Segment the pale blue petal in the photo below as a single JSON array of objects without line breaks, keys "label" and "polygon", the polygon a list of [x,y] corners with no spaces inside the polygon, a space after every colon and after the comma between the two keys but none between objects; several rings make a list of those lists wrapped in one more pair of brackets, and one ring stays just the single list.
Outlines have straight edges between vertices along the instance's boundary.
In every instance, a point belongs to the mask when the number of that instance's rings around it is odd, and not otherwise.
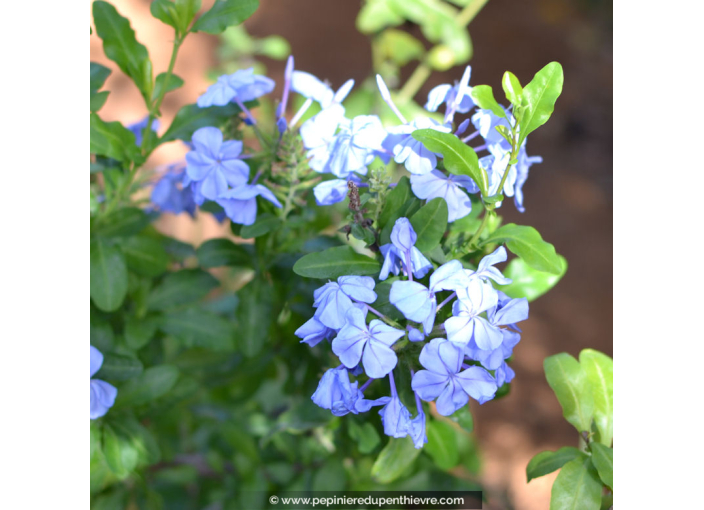
[{"label": "pale blue petal", "polygon": [[396,220],[390,236],[391,241],[401,252],[410,251],[414,246],[417,240],[417,236],[408,218],[402,217]]},{"label": "pale blue petal", "polygon": [[103,364],[104,358],[103,354],[96,348],[94,346],[90,346],[90,377],[94,376]]},{"label": "pale blue petal", "polygon": [[449,290],[454,291],[467,286],[468,280],[461,263],[457,260],[453,260],[442,265],[435,270],[430,277],[430,291],[434,293],[440,290]]},{"label": "pale blue petal", "polygon": [[449,383],[436,401],[436,408],[438,413],[444,416],[449,416],[467,404],[469,400],[468,396],[463,389],[462,386],[453,379]]},{"label": "pale blue petal", "polygon": [[498,387],[496,382],[489,372],[480,367],[472,366],[456,375],[456,379],[468,395],[482,403],[493,398]]},{"label": "pale blue petal", "polygon": [[418,394],[420,398],[426,401],[431,401],[438,397],[448,385],[449,377],[448,375],[443,375],[426,370],[420,370],[414,374],[412,381],[412,389]]},{"label": "pale blue petal", "polygon": [[427,319],[433,308],[433,300],[427,288],[418,282],[404,281],[397,281],[392,284],[389,295],[389,300],[408,320],[412,320],[416,322],[422,322]]},{"label": "pale blue petal", "polygon": [[439,350],[440,345],[448,341],[441,338],[437,338],[424,345],[419,356],[419,361],[423,367],[432,372],[447,377],[449,374],[447,367],[442,361],[440,357]]},{"label": "pale blue petal", "polygon": [[338,278],[338,283],[342,291],[350,297],[358,301],[370,304],[376,301],[378,295],[373,291],[375,284],[374,279],[367,276],[353,276],[343,276]]},{"label": "pale blue petal", "polygon": [[398,360],[395,351],[383,343],[372,338],[366,345],[363,355],[362,360],[366,374],[370,377],[375,378],[381,378],[389,374],[395,367]]},{"label": "pale blue petal", "polygon": [[377,341],[387,346],[393,345],[397,340],[405,335],[403,331],[392,327],[379,320],[375,319],[370,322],[369,327],[369,331],[374,341]]},{"label": "pale blue petal", "polygon": [[117,395],[117,389],[110,384],[104,381],[96,379],[92,379],[90,382],[91,396],[91,419],[95,419],[105,415],[109,408],[113,406]]}]

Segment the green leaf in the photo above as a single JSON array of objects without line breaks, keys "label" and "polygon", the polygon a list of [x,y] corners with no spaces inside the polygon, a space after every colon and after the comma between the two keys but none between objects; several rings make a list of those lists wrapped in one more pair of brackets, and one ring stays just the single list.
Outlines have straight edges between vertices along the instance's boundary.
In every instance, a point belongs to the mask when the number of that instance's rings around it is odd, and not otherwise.
[{"label": "green leaf", "polygon": [[555,102],[561,93],[564,80],[562,66],[556,62],[551,62],[537,73],[531,82],[527,84],[523,90],[523,100],[524,112],[520,124],[519,147],[523,142],[527,135],[547,122],[554,109]]},{"label": "green leaf", "polygon": [[116,63],[124,73],[132,79],[142,94],[148,105],[151,96],[152,80],[152,65],[146,47],[138,42],[127,18],[122,17],[111,3],[96,0],[93,4],[93,16],[97,34],[103,41],[104,52],[108,58]]},{"label": "green leaf", "polygon": [[165,333],[170,334],[181,340],[186,347],[203,347],[217,351],[228,351],[234,348],[234,331],[232,325],[226,320],[214,313],[202,309],[190,308],[184,311],[167,314],[162,318],[161,328]]},{"label": "green leaf", "polygon": [[503,271],[504,276],[513,280],[511,284],[498,287],[511,298],[520,298],[525,297],[529,301],[533,301],[547,292],[555,286],[562,278],[566,272],[567,268],[567,262],[565,258],[560,255],[556,255],[562,264],[562,270],[558,275],[536,270],[532,268],[521,258],[516,258],[512,260]]},{"label": "green leaf", "polygon": [[594,419],[599,435],[599,442],[608,447],[612,444],[613,432],[613,359],[598,351],[591,349],[583,349],[579,356],[580,363],[587,375],[594,400]]},{"label": "green leaf", "polygon": [[158,326],[156,318],[151,317],[139,318],[130,316],[125,319],[124,332],[124,338],[127,345],[130,349],[138,350],[147,345],[154,336]]},{"label": "green leaf", "polygon": [[241,300],[236,311],[237,325],[237,339],[238,345],[245,356],[252,357],[259,353],[270,340],[269,332],[274,314],[274,298],[271,285],[258,279],[254,279],[239,292],[247,298]]},{"label": "green leaf", "polygon": [[424,450],[433,460],[438,467],[443,470],[448,470],[456,466],[459,462],[459,455],[455,436],[456,432],[454,428],[449,424],[443,421],[433,420],[429,420],[427,424],[427,431],[428,443],[424,446]]},{"label": "green leaf", "polygon": [[204,268],[208,268],[224,266],[242,266],[251,267],[253,256],[242,246],[236,244],[228,239],[221,238],[219,239],[212,239],[202,244],[196,251],[199,263]]},{"label": "green leaf", "polygon": [[389,295],[392,284],[394,280],[393,277],[391,279],[378,283],[374,289],[377,295],[377,299],[374,303],[374,307],[381,313],[394,320],[402,320],[405,318],[401,312],[389,301]]},{"label": "green leaf", "polygon": [[109,95],[109,91],[102,91],[104,92],[91,93],[90,100],[90,112],[94,113],[98,111],[102,108],[106,101]]},{"label": "green leaf", "polygon": [[526,469],[527,478],[527,482],[555,471],[563,467],[566,463],[578,458],[583,458],[587,455],[578,449],[573,447],[563,447],[556,451],[544,451],[534,456],[530,461]]},{"label": "green leaf", "polygon": [[104,353],[104,360],[100,370],[94,375],[98,379],[109,381],[119,381],[126,380],[139,375],[143,370],[143,364],[136,358],[109,353]]},{"label": "green leaf", "polygon": [[420,129],[412,133],[413,138],[421,142],[430,151],[443,154],[445,168],[451,173],[457,175],[465,175],[471,177],[477,185],[481,191],[482,195],[488,195],[488,177],[486,172],[479,164],[477,155],[473,149],[461,141],[458,137],[451,133],[444,133],[431,129]]},{"label": "green leaf", "polygon": [[127,292],[128,280],[125,259],[122,253],[115,247],[108,244],[102,240],[94,240],[90,246],[90,296],[96,306],[101,310],[108,312],[116,311],[122,303]]},{"label": "green leaf", "polygon": [[189,27],[195,16],[201,7],[201,0],[175,0],[178,19],[178,28],[181,32],[185,33]]},{"label": "green leaf", "polygon": [[132,236],[142,231],[150,222],[149,216],[141,209],[134,207],[126,207],[115,210],[102,218],[96,224],[95,229],[96,233],[103,237],[109,238],[114,237],[123,237]]},{"label": "green leaf", "polygon": [[259,237],[264,235],[278,228],[282,221],[277,217],[269,213],[265,213],[258,216],[255,222],[251,225],[244,225],[240,231],[240,237],[247,239]]},{"label": "green leaf", "polygon": [[403,438],[390,438],[388,443],[382,450],[373,465],[371,472],[372,478],[377,482],[383,484],[387,484],[392,482],[401,476],[404,472],[410,468],[421,451],[415,448],[413,442],[409,436]]},{"label": "green leaf", "polygon": [[111,158],[122,162],[127,161],[139,161],[139,150],[137,146],[134,134],[118,122],[111,122],[107,123],[100,118],[96,113],[90,113],[90,153]]},{"label": "green leaf", "polygon": [[123,479],[129,475],[137,466],[139,459],[139,452],[135,446],[130,441],[125,441],[122,436],[117,434],[111,426],[106,424],[103,428],[102,439],[103,443],[102,448],[107,464],[110,469],[118,478]]},{"label": "green leaf", "polygon": [[544,367],[547,380],[557,397],[562,407],[564,418],[576,428],[579,432],[591,430],[591,423],[594,411],[594,404],[590,385],[586,373],[578,361],[568,353],[561,353],[549,357],[544,360]]},{"label": "green leaf", "polygon": [[509,71],[506,71],[503,76],[502,80],[502,84],[506,97],[513,105],[517,107],[521,105],[523,96],[523,89],[517,77]]},{"label": "green leaf", "polygon": [[216,0],[212,8],[199,17],[190,30],[194,33],[198,31],[213,34],[219,34],[229,27],[234,25],[238,25],[248,18],[255,12],[259,5],[258,0]]},{"label": "green leaf", "polygon": [[392,61],[399,66],[403,66],[407,64],[412,60],[421,58],[425,51],[423,44],[416,38],[404,31],[392,29],[389,29],[382,32],[378,41],[378,47],[385,58]]},{"label": "green leaf", "polygon": [[165,94],[181,87],[184,83],[183,79],[172,73],[167,84],[166,81],[167,73],[161,73],[156,77],[154,89],[152,95],[152,101],[156,101],[157,98],[162,94],[162,90],[164,91],[163,94]]},{"label": "green leaf", "polygon": [[153,0],[150,5],[150,11],[152,16],[166,24],[175,28],[178,29],[179,25],[179,17],[177,12],[175,3],[170,0]]},{"label": "green leaf", "polygon": [[382,229],[384,228],[394,215],[409,199],[414,198],[408,177],[403,176],[398,183],[388,194],[382,211],[379,217],[377,228]]},{"label": "green leaf", "polygon": [[501,118],[505,118],[506,114],[504,110],[495,99],[491,87],[487,85],[479,85],[472,87],[470,94],[479,108],[489,110]]},{"label": "green leaf", "polygon": [[129,269],[140,275],[151,277],[159,276],[167,270],[169,262],[168,256],[160,240],[144,236],[134,236],[126,239],[121,245]]},{"label": "green leaf", "polygon": [[594,442],[590,444],[590,449],[592,453],[592,462],[598,472],[599,476],[605,485],[607,485],[613,492],[613,448],[605,446],[600,443]]},{"label": "green leaf", "polygon": [[508,249],[520,257],[531,267],[538,270],[558,275],[563,273],[564,267],[562,262],[557,254],[553,245],[544,241],[538,231],[532,227],[518,225],[511,223],[503,226],[492,233],[481,245],[505,242]]},{"label": "green leaf", "polygon": [[97,92],[104,84],[108,77],[112,73],[110,69],[100,64],[94,62],[90,62],[90,90],[91,94]]},{"label": "green leaf", "polygon": [[457,411],[449,417],[452,421],[458,424],[464,430],[468,433],[472,433],[474,425],[473,418],[469,406],[464,406]]},{"label": "green leaf", "polygon": [[417,236],[415,247],[422,252],[429,252],[438,246],[447,228],[448,212],[448,208],[447,203],[444,198],[438,197],[430,201],[410,218],[410,222]]},{"label": "green leaf", "polygon": [[163,143],[175,140],[181,140],[190,141],[193,134],[196,130],[202,127],[213,126],[218,127],[230,118],[241,112],[237,105],[231,103],[225,106],[214,106],[206,108],[201,108],[194,104],[186,105],[179,110],[171,124],[163,136],[159,139],[159,143]]},{"label": "green leaf", "polygon": [[602,485],[595,470],[588,457],[581,457],[573,460],[564,465],[553,485],[551,495],[550,510],[599,510],[601,501]]},{"label": "green leaf", "polygon": [[164,310],[178,306],[188,304],[199,300],[204,297],[212,290],[218,286],[218,280],[208,273],[198,269],[187,269],[172,273],[167,275],[161,283],[150,294],[147,301],[148,307],[153,310]]},{"label": "green leaf", "polygon": [[156,399],[168,393],[173,387],[178,379],[179,373],[176,367],[169,365],[156,365],[145,370],[140,375],[129,380],[119,390],[115,405],[121,407],[126,407],[144,404]]},{"label": "green leaf", "polygon": [[390,5],[388,0],[367,0],[364,4],[357,17],[356,22],[357,30],[364,34],[369,34],[378,32],[388,26],[398,26],[404,22],[404,18],[397,13]]},{"label": "green leaf", "polygon": [[348,432],[351,439],[358,443],[359,452],[363,454],[369,454],[379,445],[381,441],[378,433],[373,425],[368,422],[364,422],[361,426],[353,420],[348,420]]},{"label": "green leaf", "polygon": [[380,265],[378,261],[356,252],[348,246],[330,248],[321,252],[308,254],[300,258],[293,266],[293,271],[298,275],[310,278],[331,279],[346,275],[376,275],[380,270]]}]

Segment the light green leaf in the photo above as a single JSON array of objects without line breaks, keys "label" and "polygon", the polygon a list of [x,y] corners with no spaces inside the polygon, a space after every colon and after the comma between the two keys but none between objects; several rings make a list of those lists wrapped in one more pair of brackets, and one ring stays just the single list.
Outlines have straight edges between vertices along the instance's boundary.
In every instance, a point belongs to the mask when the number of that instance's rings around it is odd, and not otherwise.
[{"label": "light green leaf", "polygon": [[168,84],[166,81],[167,73],[161,73],[156,77],[154,89],[152,95],[152,101],[156,101],[156,100],[162,93],[162,89],[164,94],[172,91],[182,87],[184,83],[183,79],[174,74],[169,77]]},{"label": "light green leaf", "polygon": [[183,311],[167,314],[162,318],[161,328],[164,332],[172,335],[181,340],[186,347],[203,347],[217,351],[228,351],[234,348],[234,331],[232,325],[226,320],[214,313],[202,309],[190,308]]},{"label": "light green leaf", "polygon": [[158,326],[158,322],[156,318],[152,317],[139,318],[130,316],[125,319],[124,332],[125,341],[129,349],[138,350],[147,345],[154,335]]},{"label": "light green leaf", "polygon": [[498,287],[511,298],[521,298],[525,297],[529,301],[533,301],[547,292],[555,286],[562,278],[566,272],[567,268],[567,262],[565,258],[560,255],[556,255],[562,264],[562,269],[559,275],[536,270],[531,267],[521,258],[516,258],[510,261],[506,268],[503,271],[504,276],[513,280],[511,284]]},{"label": "light green leaf", "polygon": [[607,447],[600,443],[594,442],[590,444],[590,449],[592,453],[592,462],[597,470],[599,475],[604,484],[608,486],[613,492],[613,448]]},{"label": "light green leaf", "polygon": [[593,349],[583,349],[579,356],[580,363],[587,375],[594,399],[594,419],[599,435],[599,442],[608,447],[612,444],[613,432],[613,359],[606,355]]},{"label": "light green leaf", "polygon": [[144,404],[156,399],[164,395],[170,391],[176,383],[179,373],[176,367],[169,365],[156,365],[145,370],[140,375],[129,380],[119,389],[115,404],[116,407],[127,407]]},{"label": "light green leaf", "polygon": [[90,296],[96,306],[103,311],[110,312],[117,310],[125,298],[128,283],[126,266],[124,256],[120,250],[99,239],[92,242],[90,246]]},{"label": "light green leaf", "polygon": [[473,418],[469,407],[468,405],[461,408],[450,416],[451,420],[459,425],[462,429],[468,433],[472,433],[474,425]]},{"label": "light green leaf", "polygon": [[478,85],[473,87],[472,88],[470,94],[479,108],[489,110],[501,118],[505,118],[506,114],[503,108],[497,102],[494,97],[492,88],[487,85]]},{"label": "light green leaf", "polygon": [[409,199],[414,198],[408,177],[403,176],[392,190],[388,194],[383,208],[379,218],[377,228],[383,229],[396,213]]},{"label": "light green leaf", "polygon": [[553,485],[551,495],[550,510],[599,510],[601,501],[602,485],[595,470],[588,457],[581,457],[573,460],[564,465]]},{"label": "light green leaf", "polygon": [[430,456],[438,467],[443,470],[448,470],[456,466],[459,462],[459,455],[455,436],[456,432],[454,428],[446,422],[434,420],[428,420],[426,433],[428,438],[428,442],[424,447],[423,451]]},{"label": "light green leaf", "polygon": [[530,83],[523,88],[523,100],[524,112],[520,124],[519,147],[523,142],[527,135],[547,122],[553,111],[557,99],[561,93],[564,79],[562,67],[558,62],[551,62],[538,72]]},{"label": "light green leaf", "polygon": [[410,218],[410,222],[417,236],[415,247],[422,252],[430,251],[438,246],[447,228],[448,210],[447,203],[444,198],[438,197],[430,201]]},{"label": "light green leaf", "polygon": [[520,257],[531,267],[537,270],[559,275],[563,272],[563,265],[555,250],[553,245],[544,241],[538,231],[532,227],[518,225],[511,223],[503,226],[492,233],[481,245],[504,242],[509,250]]},{"label": "light green leaf", "polygon": [[175,28],[179,27],[178,19],[178,15],[174,1],[168,0],[153,0],[150,5],[150,11],[152,16],[166,24]]},{"label": "light green leaf", "polygon": [[111,158],[122,162],[127,161],[139,161],[139,153],[134,134],[118,122],[111,122],[107,123],[100,118],[96,113],[90,113],[90,153]]},{"label": "light green leaf", "polygon": [[574,459],[587,457],[585,453],[574,447],[563,447],[556,451],[544,451],[534,456],[530,461],[526,469],[527,478],[527,482],[555,471]]},{"label": "light green leaf", "polygon": [[167,270],[169,261],[168,256],[160,240],[144,236],[134,236],[126,239],[121,245],[129,269],[140,275],[151,277],[159,276]]},{"label": "light green leaf", "polygon": [[393,482],[412,466],[421,450],[415,448],[412,440],[408,437],[402,438],[390,438],[388,443],[382,450],[373,465],[371,470],[372,478],[379,483],[386,484]]},{"label": "light green leaf", "polygon": [[517,77],[509,71],[506,71],[503,76],[502,81],[502,85],[507,99],[516,107],[521,105],[523,96],[523,89]]},{"label": "light green leaf", "polygon": [[378,47],[385,58],[392,61],[399,66],[404,66],[412,60],[421,58],[424,53],[425,49],[422,43],[414,37],[406,32],[399,30],[390,29],[382,31],[378,41]]},{"label": "light green leaf", "polygon": [[404,22],[404,18],[395,11],[390,5],[389,0],[366,0],[356,19],[356,24],[357,30],[364,34],[369,34],[378,32],[388,26],[398,26]]},{"label": "light green leaf", "polygon": [[178,29],[183,33],[185,33],[197,13],[201,7],[201,0],[175,0],[176,10],[178,17]]},{"label": "light green leaf", "polygon": [[152,65],[146,47],[138,42],[127,18],[121,16],[117,11],[114,6],[107,2],[101,0],[93,2],[93,16],[97,34],[103,41],[105,55],[117,64],[124,73],[131,78],[142,94],[148,105],[150,100],[152,87]]},{"label": "light green leaf", "polygon": [[354,420],[348,420],[348,431],[350,438],[357,442],[359,451],[360,453],[365,454],[371,453],[381,442],[379,435],[373,425],[369,422],[365,422],[361,425],[357,424]]},{"label": "light green leaf", "polygon": [[199,17],[191,28],[191,32],[205,32],[211,34],[219,34],[229,27],[234,25],[238,25],[248,18],[255,12],[259,5],[258,0],[216,0],[212,8]]},{"label": "light green leaf", "polygon": [[117,434],[111,426],[106,424],[103,428],[102,435],[102,449],[109,468],[118,478],[123,479],[127,477],[137,466],[139,459],[139,452],[135,446],[129,441],[125,441],[124,438]]},{"label": "light green leaf", "polygon": [[149,216],[141,209],[134,207],[126,207],[117,209],[103,217],[99,221],[95,226],[95,232],[102,237],[110,238],[111,237],[123,237],[132,236],[142,231],[150,222]]},{"label": "light green leaf", "polygon": [[251,267],[253,256],[244,247],[236,244],[228,239],[221,238],[219,239],[212,239],[202,244],[196,251],[200,265],[204,268],[208,268],[224,266],[242,266]]},{"label": "light green leaf", "polygon": [[218,280],[208,273],[198,269],[187,269],[172,273],[167,275],[161,283],[150,294],[147,301],[148,307],[153,310],[164,310],[178,306],[188,304],[199,300],[204,297],[213,289],[218,286]]},{"label": "light green leaf", "polygon": [[247,239],[259,237],[264,235],[278,228],[282,221],[277,217],[269,213],[265,213],[258,216],[255,222],[251,225],[246,225],[241,228],[240,237]]},{"label": "light green leaf", "polygon": [[308,254],[300,258],[293,266],[293,271],[298,275],[310,278],[330,279],[346,275],[376,275],[380,270],[380,265],[378,261],[356,252],[348,246],[330,248],[321,252]]},{"label": "light green leaf", "polygon": [[451,173],[457,175],[465,175],[471,177],[477,185],[481,191],[482,195],[488,195],[488,179],[486,171],[479,165],[477,156],[474,150],[460,140],[458,137],[451,133],[444,133],[431,129],[420,129],[412,133],[413,138],[421,142],[430,151],[442,154],[445,168]]},{"label": "light green leaf", "polygon": [[590,385],[586,373],[578,361],[566,352],[548,357],[544,361],[544,367],[547,380],[557,397],[562,407],[565,419],[575,427],[579,432],[591,430],[591,423],[594,411],[594,403]]}]

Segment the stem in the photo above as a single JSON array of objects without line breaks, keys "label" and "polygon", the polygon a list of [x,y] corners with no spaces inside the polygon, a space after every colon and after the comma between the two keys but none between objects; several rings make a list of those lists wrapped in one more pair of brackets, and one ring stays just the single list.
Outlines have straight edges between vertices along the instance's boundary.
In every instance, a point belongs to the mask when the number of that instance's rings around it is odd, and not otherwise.
[{"label": "stem", "polygon": [[468,244],[470,246],[474,245],[479,238],[487,223],[488,217],[490,216],[491,212],[492,211],[486,210],[481,223],[478,229],[475,233],[470,240]]},{"label": "stem", "polygon": [[397,328],[402,329],[400,325],[395,321],[391,319],[379,312],[369,305],[365,303],[357,302],[365,305],[367,309],[389,324],[390,325]]},{"label": "stem", "polygon": [[177,34],[173,46],[169,64],[167,69],[165,78],[163,82],[163,87],[150,110],[147,125],[146,132],[144,136],[141,149],[144,155],[147,155],[146,149],[149,145],[152,133],[151,126],[154,119],[155,119],[167,91],[169,82],[172,76],[178,52],[183,41],[184,37]]},{"label": "stem", "polygon": [[364,392],[375,379],[373,378],[369,378],[360,388],[359,386],[359,391]]},{"label": "stem", "polygon": [[392,397],[393,398],[398,398],[398,396],[397,392],[393,375],[393,370],[391,370],[388,375],[389,377],[390,386]]},{"label": "stem", "polygon": [[456,21],[459,26],[465,26],[469,24],[489,0],[471,0],[462,10],[457,16]]},{"label": "stem", "polygon": [[437,306],[436,311],[436,312],[439,310],[450,301],[457,296],[456,292],[454,292],[444,300]]}]

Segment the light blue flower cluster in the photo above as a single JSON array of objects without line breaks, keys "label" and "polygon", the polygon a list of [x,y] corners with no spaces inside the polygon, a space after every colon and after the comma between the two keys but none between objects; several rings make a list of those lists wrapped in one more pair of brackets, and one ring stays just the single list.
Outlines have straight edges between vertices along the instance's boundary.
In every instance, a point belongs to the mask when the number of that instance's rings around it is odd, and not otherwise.
[{"label": "light blue flower cluster", "polygon": [[[330,173],[336,178],[319,184],[315,189],[316,202],[320,205],[331,205],[344,199],[347,179],[359,182],[367,173],[367,168],[377,156],[386,164],[392,159],[410,172],[413,192],[420,199],[444,198],[448,204],[450,222],[466,216],[471,210],[471,201],[467,193],[478,193],[479,189],[469,177],[447,174],[438,168],[438,160],[442,155],[428,150],[411,135],[416,129],[432,129],[446,133],[451,133],[455,114],[470,114],[475,107],[469,84],[471,69],[468,65],[459,83],[439,85],[430,91],[425,109],[434,113],[445,103],[445,115],[442,124],[431,117],[418,117],[408,122],[395,104],[382,78],[377,75],[377,84],[383,99],[402,123],[385,129],[377,116],[361,115],[349,120],[341,103],[351,88],[353,81],[349,81],[336,93],[327,85],[307,73],[294,74],[294,89],[308,98],[306,105],[315,100],[320,104],[322,111],[304,123],[300,131],[313,170],[325,174]],[[474,148],[477,152],[488,151],[489,155],[481,158],[481,165],[488,173],[491,195],[495,194],[508,165],[511,147],[495,128],[500,125],[508,126],[508,122],[514,122],[509,109],[505,110],[508,120],[497,116],[489,110],[478,109],[470,118],[477,131],[462,138],[465,143],[481,135],[485,143]],[[522,188],[532,164],[542,162],[542,158],[527,156],[524,143],[520,150],[517,164],[511,166],[503,190],[504,196],[513,197],[519,211],[524,212]],[[465,132],[471,121],[467,117],[454,132],[459,137]]]},{"label": "light blue flower cluster", "polygon": [[[380,247],[384,260],[378,280],[386,280],[392,272],[398,278],[390,285],[389,300],[408,322],[404,327],[371,307],[378,299],[373,277],[349,275],[325,284],[314,293],[315,315],[296,331],[296,335],[312,347],[327,339],[342,365],[325,372],[312,398],[315,403],[339,416],[349,413],[366,412],[374,406],[385,406],[380,410],[385,434],[394,437],[411,436],[417,449],[427,442],[425,434],[425,416],[421,401],[435,401],[438,414],[449,416],[467,404],[470,397],[481,403],[493,399],[499,387],[513,379],[514,373],[506,362],[520,338],[520,330],[515,324],[528,318],[527,299],[512,299],[494,288],[492,281],[500,285],[511,283],[494,265],[507,260],[506,250],[501,247],[481,260],[476,270],[465,268],[459,260],[452,260],[436,268],[415,246],[417,236],[408,218],[399,218],[392,229],[391,242]],[[422,370],[411,371],[417,411],[415,419],[398,396],[393,371],[398,368],[397,349],[403,348],[402,337],[411,342],[425,342],[418,360]],[[389,378],[391,396],[373,400],[364,399],[364,392],[375,379]],[[363,372],[370,378],[361,387],[357,381],[350,382],[350,375],[357,376]],[[438,312],[453,301],[451,317]],[[450,294],[438,305],[438,296],[442,292]],[[438,317],[446,317],[442,324],[435,324]],[[377,317],[368,321],[369,311]]]},{"label": "light blue flower cluster", "polygon": [[90,345],[90,419],[96,419],[102,417],[114,404],[117,394],[117,389],[107,382],[97,379],[92,378],[102,366],[104,359],[103,354],[96,348]]}]

